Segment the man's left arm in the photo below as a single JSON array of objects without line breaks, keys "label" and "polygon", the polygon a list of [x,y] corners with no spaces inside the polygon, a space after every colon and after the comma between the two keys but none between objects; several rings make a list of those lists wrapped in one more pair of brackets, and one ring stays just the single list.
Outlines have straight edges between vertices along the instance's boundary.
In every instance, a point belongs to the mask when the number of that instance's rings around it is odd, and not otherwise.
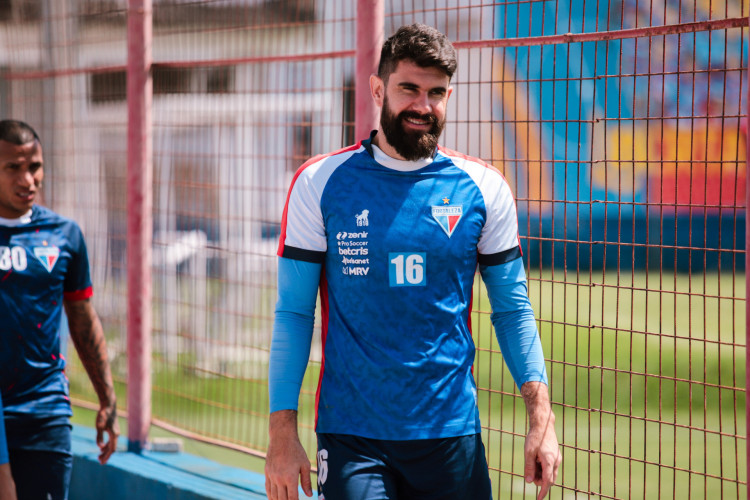
[{"label": "man's left arm", "polygon": [[491,318],[504,359],[524,399],[529,419],[529,430],[525,443],[525,479],[540,487],[538,499],[544,498],[555,480],[562,459],[554,427],[555,417],[550,404],[543,353],[532,308],[528,298],[525,272],[522,259],[518,258],[495,266],[480,265],[480,271],[487,290],[492,310]]},{"label": "man's left arm", "polygon": [[[117,421],[115,392],[106,347],[106,343],[101,323],[90,299],[86,298],[82,300],[73,300],[65,299],[63,303],[68,320],[70,336],[95,390],[98,396],[100,408],[96,416],[97,444],[101,451],[99,458],[100,464],[105,464],[116,448],[116,444],[119,433],[119,425]],[[108,441],[104,441],[104,432],[108,433]]]}]

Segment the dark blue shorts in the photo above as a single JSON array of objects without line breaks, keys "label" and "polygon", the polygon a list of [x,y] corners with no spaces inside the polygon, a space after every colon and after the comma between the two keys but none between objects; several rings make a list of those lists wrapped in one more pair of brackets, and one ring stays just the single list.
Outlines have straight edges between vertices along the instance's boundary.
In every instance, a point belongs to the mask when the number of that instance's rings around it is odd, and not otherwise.
[{"label": "dark blue shorts", "polygon": [[479,434],[461,437],[403,441],[376,440],[347,435],[331,434],[318,434],[318,484],[319,500],[447,500],[466,499],[479,500],[492,498],[490,481],[483,445]]},{"label": "dark blue shorts", "polygon": [[68,416],[37,419],[23,419],[9,418],[5,420],[11,469],[19,500],[36,500],[40,499],[67,500],[72,467],[71,438],[71,427]]}]

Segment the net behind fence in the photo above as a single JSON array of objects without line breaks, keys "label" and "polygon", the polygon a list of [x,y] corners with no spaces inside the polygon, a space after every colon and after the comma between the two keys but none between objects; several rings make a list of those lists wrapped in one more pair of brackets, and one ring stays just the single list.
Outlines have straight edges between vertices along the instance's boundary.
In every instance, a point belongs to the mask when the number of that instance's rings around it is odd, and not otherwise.
[{"label": "net behind fence", "polygon": [[[385,35],[412,21],[433,25],[453,39],[460,56],[442,144],[492,163],[504,172],[516,197],[529,292],[544,347],[564,462],[551,498],[746,498],[745,383],[745,204],[747,117],[748,2],[637,0],[480,2],[471,0],[385,1]],[[281,213],[291,176],[306,158],[354,143],[354,87],[356,19],[355,1],[210,1],[154,0],[153,9],[153,421],[182,434],[261,454],[266,450],[268,417],[267,367],[276,291],[276,251]],[[81,224],[88,242],[96,307],[105,328],[120,402],[126,407],[126,263],[127,3],[123,0],[71,2],[0,2],[0,115],[28,120],[40,132],[47,162],[44,203]],[[484,439],[496,498],[531,498],[536,490],[523,482],[523,443],[527,427],[523,402],[503,362],[489,319],[490,306],[477,276],[472,324],[477,350],[475,369]],[[300,401],[301,440],[314,458],[313,415],[322,348],[318,326]],[[76,356],[70,352],[69,374],[74,401],[97,401]]]}]

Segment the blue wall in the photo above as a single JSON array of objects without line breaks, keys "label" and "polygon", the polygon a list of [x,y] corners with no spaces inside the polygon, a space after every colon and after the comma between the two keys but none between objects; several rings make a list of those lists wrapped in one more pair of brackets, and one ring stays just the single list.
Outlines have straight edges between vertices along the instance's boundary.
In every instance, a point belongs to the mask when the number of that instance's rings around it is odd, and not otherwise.
[{"label": "blue wall", "polygon": [[[744,165],[745,132],[738,118],[747,112],[739,107],[744,86],[741,75],[748,48],[740,28],[661,36],[497,49],[506,85],[497,85],[494,114],[504,146],[505,169],[514,180],[522,237],[564,240],[572,242],[522,242],[532,263],[587,269],[620,264],[620,268],[694,270],[705,269],[744,269],[745,228]],[[589,33],[714,19],[704,4],[682,4],[661,0],[650,3],[631,0],[613,0],[608,3],[563,1],[553,2],[505,3],[496,7],[494,32],[497,38],[533,37],[570,33]],[[509,85],[513,85],[514,102],[507,102]]]},{"label": "blue wall", "polygon": [[[118,450],[104,467],[97,462],[98,448],[95,443],[95,429],[76,425],[73,430],[73,446],[74,462],[70,493],[70,500],[241,500],[266,499],[263,475],[243,469],[225,466],[203,458],[183,453],[174,453],[145,451],[140,455]],[[306,498],[300,489],[300,498]]]},{"label": "blue wall", "polygon": [[580,219],[580,226],[569,220],[565,225],[565,218],[556,218],[554,226],[551,218],[532,219],[529,232],[521,219],[521,240],[524,257],[533,266],[541,266],[583,270],[603,268],[618,269],[622,272],[644,269],[667,272],[713,270],[745,270],[745,212],[723,216],[713,215],[676,216],[672,214],[659,217],[618,217]]}]

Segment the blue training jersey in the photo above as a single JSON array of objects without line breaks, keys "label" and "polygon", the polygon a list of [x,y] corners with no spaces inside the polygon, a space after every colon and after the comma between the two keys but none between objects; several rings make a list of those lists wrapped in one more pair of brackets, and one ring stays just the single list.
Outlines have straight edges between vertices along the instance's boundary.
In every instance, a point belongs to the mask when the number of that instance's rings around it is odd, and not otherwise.
[{"label": "blue training jersey", "polygon": [[0,315],[3,319],[0,328],[0,389],[5,407],[5,414],[33,414],[37,416],[71,415],[68,392],[68,383],[64,373],[65,361],[60,349],[60,330],[63,298],[71,300],[83,300],[92,295],[87,252],[82,232],[75,222],[65,218],[44,207],[35,205],[32,209],[30,220],[16,225],[0,225]]},{"label": "blue training jersey", "polygon": [[473,375],[474,347],[470,326],[472,290],[477,264],[496,265],[520,258],[515,204],[509,186],[498,170],[480,161],[440,148],[431,160],[418,165],[389,158],[367,141],[330,155],[314,158],[300,168],[291,185],[282,223],[279,255],[286,258],[323,264],[320,288],[322,314],[323,360],[318,391],[316,432],[350,434],[377,439],[409,440],[466,435],[481,432]]}]

